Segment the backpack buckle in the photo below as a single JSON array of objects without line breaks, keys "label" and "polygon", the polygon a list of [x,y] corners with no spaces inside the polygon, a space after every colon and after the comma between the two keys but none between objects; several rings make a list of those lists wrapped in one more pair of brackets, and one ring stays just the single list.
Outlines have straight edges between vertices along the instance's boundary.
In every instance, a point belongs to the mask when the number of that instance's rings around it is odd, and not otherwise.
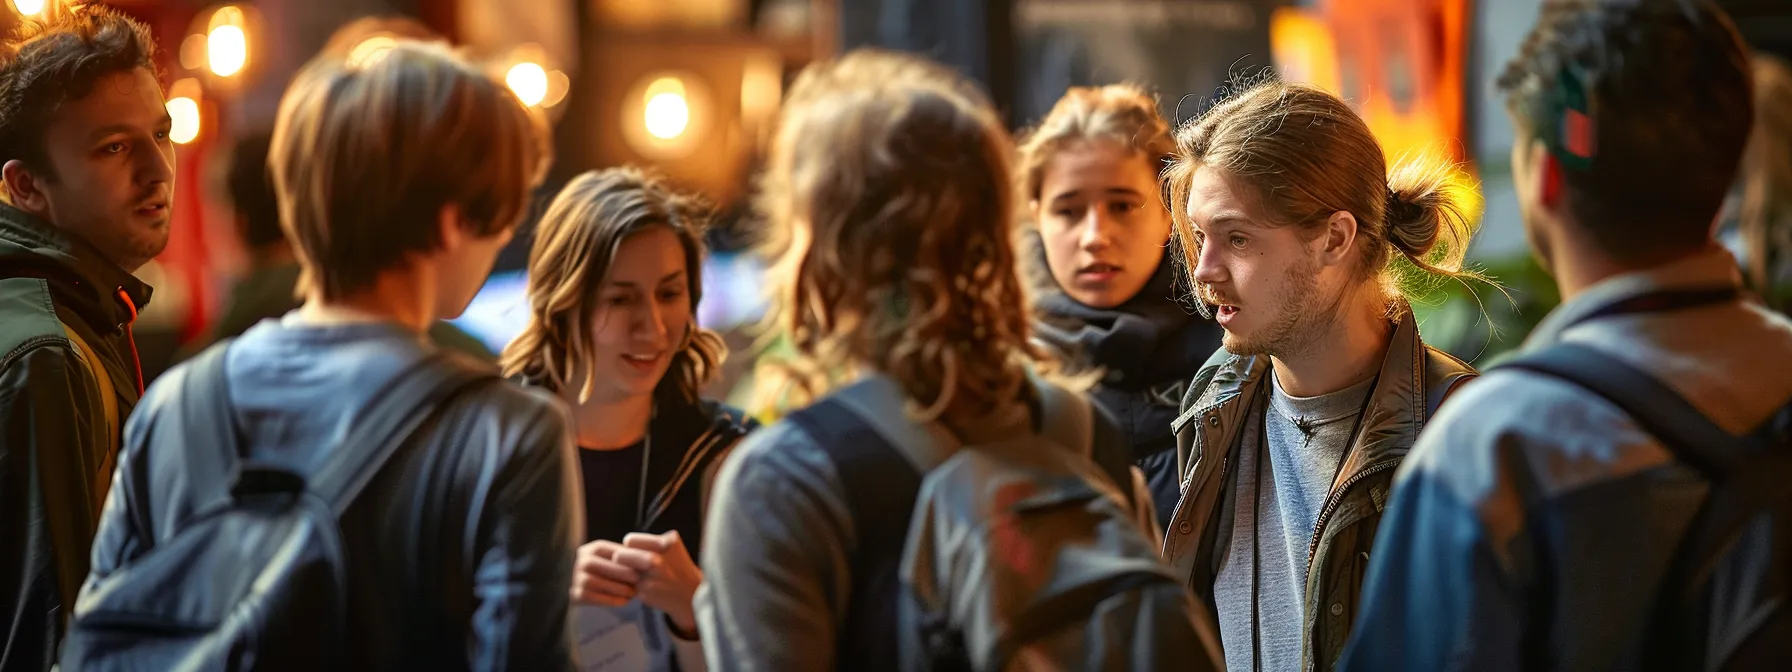
[{"label": "backpack buckle", "polygon": [[232,498],[239,501],[247,501],[269,499],[288,505],[308,488],[304,478],[298,474],[284,468],[261,465],[244,465],[238,472],[230,488]]}]

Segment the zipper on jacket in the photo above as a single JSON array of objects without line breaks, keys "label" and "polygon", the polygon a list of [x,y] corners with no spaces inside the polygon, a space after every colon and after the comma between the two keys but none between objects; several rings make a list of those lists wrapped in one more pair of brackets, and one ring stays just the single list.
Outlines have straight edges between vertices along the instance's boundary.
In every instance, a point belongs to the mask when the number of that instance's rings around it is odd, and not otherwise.
[{"label": "zipper on jacket", "polygon": [[1307,568],[1310,574],[1321,540],[1321,536],[1330,517],[1340,505],[1343,497],[1355,484],[1371,475],[1396,467],[1400,464],[1399,458],[1382,461],[1365,468],[1353,475],[1329,495],[1316,521],[1309,547],[1307,562]]}]

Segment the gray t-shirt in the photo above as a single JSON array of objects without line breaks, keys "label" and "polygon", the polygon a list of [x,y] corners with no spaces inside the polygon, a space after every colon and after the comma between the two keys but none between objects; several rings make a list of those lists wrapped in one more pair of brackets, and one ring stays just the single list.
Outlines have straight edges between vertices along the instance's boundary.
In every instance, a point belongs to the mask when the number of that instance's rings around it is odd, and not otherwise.
[{"label": "gray t-shirt", "polygon": [[[1308,550],[1313,530],[1374,379],[1332,393],[1308,399],[1288,396],[1273,382],[1267,419],[1269,468],[1258,477],[1261,405],[1255,406],[1243,430],[1231,500],[1229,530],[1222,526],[1217,544],[1227,549],[1220,562],[1214,589],[1228,670],[1295,671],[1301,665]],[[1260,546],[1257,627],[1261,630],[1260,657],[1253,657],[1252,617],[1254,544]],[[1261,515],[1261,529],[1254,529]]]}]

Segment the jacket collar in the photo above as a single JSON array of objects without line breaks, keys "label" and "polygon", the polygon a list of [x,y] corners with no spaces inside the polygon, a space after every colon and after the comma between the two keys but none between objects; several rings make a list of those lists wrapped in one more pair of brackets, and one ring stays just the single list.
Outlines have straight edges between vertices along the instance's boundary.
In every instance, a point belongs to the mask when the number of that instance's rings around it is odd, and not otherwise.
[{"label": "jacket collar", "polygon": [[[1426,412],[1425,349],[1409,305],[1401,304],[1397,321],[1357,434],[1338,477],[1342,480],[1375,463],[1401,457],[1411,449],[1424,422]],[[1228,355],[1221,364],[1208,388],[1181,421],[1200,416],[1217,407],[1241,403],[1248,405],[1270,369],[1268,357]],[[1240,417],[1239,413],[1220,413],[1224,417]]]},{"label": "jacket collar", "polygon": [[[0,201],[0,261],[41,274],[52,281],[52,288],[97,332],[111,334],[134,320],[137,312],[149,304],[152,292],[151,287],[104,257],[99,251],[77,236],[70,235],[38,217]],[[129,304],[118,295],[121,291],[129,300]]]},{"label": "jacket collar", "polygon": [[1587,316],[1611,304],[1651,292],[1668,289],[1723,287],[1742,287],[1742,277],[1734,257],[1726,250],[1714,246],[1690,257],[1649,269],[1617,275],[1593,284],[1546,316],[1525,341],[1525,349],[1538,348],[1561,340],[1564,332]]}]

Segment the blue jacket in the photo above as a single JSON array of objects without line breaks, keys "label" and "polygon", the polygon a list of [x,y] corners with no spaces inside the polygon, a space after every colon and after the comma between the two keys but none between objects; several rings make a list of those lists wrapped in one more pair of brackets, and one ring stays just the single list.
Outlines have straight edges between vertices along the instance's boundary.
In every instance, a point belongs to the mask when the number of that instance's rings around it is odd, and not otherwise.
[{"label": "blue jacket", "polygon": [[[1559,670],[1635,670],[1640,634],[1669,556],[1708,487],[1614,406],[1567,383],[1528,372],[1496,369],[1464,388],[1426,429],[1397,474],[1393,496],[1374,546],[1356,630],[1344,656],[1344,669],[1366,671],[1517,670],[1534,661]],[[1615,276],[1586,289],[1545,319],[1525,344],[1528,350],[1566,340],[1589,345],[1647,371],[1680,393],[1722,428],[1737,434],[1752,429],[1792,398],[1792,321],[1742,301],[1674,312],[1615,315],[1573,324],[1601,307],[1657,289],[1740,283],[1734,261],[1726,252],[1716,249],[1646,272]]]},{"label": "blue jacket", "polygon": [[[348,649],[351,669],[571,670],[575,659],[569,627],[571,574],[584,524],[568,412],[547,394],[496,380],[454,396],[393,455],[339,519],[348,562]],[[303,474],[313,473],[339,438],[365,419],[365,408],[386,382],[431,351],[423,337],[391,324],[304,325],[290,317],[262,322],[230,344],[224,367],[245,457]],[[189,368],[183,364],[156,381],[127,425],[123,452],[94,545],[88,588],[172,536],[195,505],[185,494],[187,446],[174,440],[151,442],[157,422],[195,401],[178,394]]]}]

